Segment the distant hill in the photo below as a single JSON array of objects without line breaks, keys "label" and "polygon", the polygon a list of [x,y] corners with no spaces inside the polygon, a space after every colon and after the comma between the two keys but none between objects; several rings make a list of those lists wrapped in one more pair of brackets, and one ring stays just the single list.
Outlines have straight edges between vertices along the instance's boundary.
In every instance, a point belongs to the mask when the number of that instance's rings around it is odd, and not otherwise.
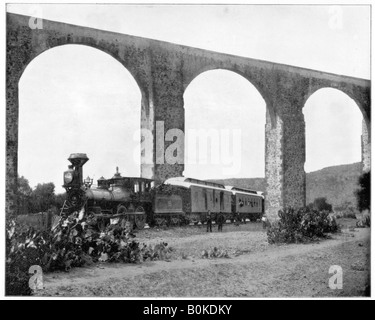
[{"label": "distant hill", "polygon": [[[322,197],[326,197],[328,202],[334,206],[339,206],[349,201],[354,207],[356,203],[354,192],[357,188],[357,182],[361,172],[361,163],[354,163],[352,164],[335,166],[324,168],[320,170],[308,173],[306,176],[306,200],[307,204],[311,203],[315,198]],[[211,180],[211,181],[227,185],[231,185],[261,191],[265,191],[265,178],[233,178],[229,179]]]}]

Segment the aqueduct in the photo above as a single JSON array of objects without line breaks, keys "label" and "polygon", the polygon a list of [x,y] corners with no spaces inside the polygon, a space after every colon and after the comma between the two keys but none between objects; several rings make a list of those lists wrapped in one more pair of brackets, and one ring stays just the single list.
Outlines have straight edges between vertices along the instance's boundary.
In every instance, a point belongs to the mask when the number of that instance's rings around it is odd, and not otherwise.
[{"label": "aqueduct", "polygon": [[[18,84],[25,68],[38,55],[51,48],[67,44],[79,44],[94,47],[107,53],[119,61],[132,75],[140,88],[142,96],[141,107],[141,127],[153,133],[152,164],[141,164],[141,176],[161,181],[169,177],[182,175],[184,164],[162,164],[155,161],[157,154],[164,151],[157,148],[155,133],[156,121],[164,121],[165,133],[170,129],[179,129],[183,131],[185,127],[183,94],[190,82],[202,72],[215,69],[226,69],[240,74],[256,87],[266,102],[267,113],[265,133],[266,137],[265,168],[266,186],[266,212],[270,218],[274,218],[279,209],[289,206],[304,206],[306,201],[306,181],[304,168],[305,158],[305,124],[302,109],[307,99],[317,90],[328,87],[339,89],[355,101],[363,114],[362,157],[363,170],[370,170],[371,123],[370,116],[370,97],[371,81],[291,66],[225,54],[149,39],[46,20],[43,20],[43,29],[29,27],[30,17],[7,13],[6,123],[6,213],[10,214],[16,211],[18,144],[18,115],[19,111]],[[165,150],[172,142],[165,142],[164,146]]]}]

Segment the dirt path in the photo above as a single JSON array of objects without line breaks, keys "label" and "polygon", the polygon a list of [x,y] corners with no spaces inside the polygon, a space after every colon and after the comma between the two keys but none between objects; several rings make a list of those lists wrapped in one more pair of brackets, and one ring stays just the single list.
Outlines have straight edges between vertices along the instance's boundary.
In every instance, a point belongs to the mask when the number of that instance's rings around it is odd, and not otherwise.
[{"label": "dirt path", "polygon": [[[276,246],[267,244],[266,234],[258,226],[257,230],[247,231],[239,229],[232,230],[228,228],[227,232],[207,234],[202,232],[196,234],[178,235],[179,231],[161,233],[159,237],[145,232],[137,238],[143,241],[153,236],[148,242],[156,243],[166,240],[174,250],[170,262],[164,261],[146,262],[134,265],[124,264],[104,264],[75,269],[68,273],[54,273],[45,275],[45,289],[38,295],[49,296],[108,296],[131,297],[285,297],[296,296],[303,297],[326,296],[362,296],[369,278],[370,229],[357,229],[353,232],[346,231],[320,243]],[[328,287],[329,269],[333,265],[340,265],[343,271],[343,290],[333,290]],[[200,257],[200,251],[214,247],[227,250],[231,258],[204,259]],[[181,258],[182,251],[187,258]]]}]

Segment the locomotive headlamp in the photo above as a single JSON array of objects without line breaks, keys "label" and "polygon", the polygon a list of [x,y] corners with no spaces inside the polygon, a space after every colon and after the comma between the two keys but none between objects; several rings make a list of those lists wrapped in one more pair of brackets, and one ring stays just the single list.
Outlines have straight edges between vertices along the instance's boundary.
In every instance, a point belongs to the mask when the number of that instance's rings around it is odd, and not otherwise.
[{"label": "locomotive headlamp", "polygon": [[69,171],[68,171],[64,173],[64,183],[67,184],[71,183],[73,179],[73,173]]}]

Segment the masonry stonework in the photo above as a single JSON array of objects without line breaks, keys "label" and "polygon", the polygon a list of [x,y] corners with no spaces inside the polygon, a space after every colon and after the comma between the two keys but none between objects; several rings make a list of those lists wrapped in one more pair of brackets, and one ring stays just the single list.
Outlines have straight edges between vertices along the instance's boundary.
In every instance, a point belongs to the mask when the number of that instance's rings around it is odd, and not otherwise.
[{"label": "masonry stonework", "polygon": [[369,126],[367,125],[365,120],[363,120],[362,123],[362,134],[361,138],[362,152],[362,168],[363,172],[367,172],[370,170],[371,164],[371,133],[369,129]]},{"label": "masonry stonework", "polygon": [[51,21],[43,20],[43,29],[30,29],[28,23],[30,17],[7,13],[7,59],[6,82],[7,87],[6,126],[6,214],[13,214],[17,209],[17,198],[18,122],[18,84],[24,70],[33,59],[45,51],[57,46],[71,44],[87,45],[107,53],[117,60],[131,73],[138,85],[142,95],[140,127],[147,130],[152,138],[151,163],[141,163],[141,177],[151,178],[160,182],[170,177],[183,175],[184,163],[161,163],[157,161],[175,141],[167,141],[161,146],[157,143],[156,128],[158,121],[164,122],[164,135],[171,129],[178,129],[185,132],[184,92],[193,79],[202,73],[210,70],[221,69],[232,71],[242,76],[255,86],[265,101],[267,117],[265,130],[266,142],[265,162],[266,192],[266,213],[272,219],[276,219],[278,210],[291,206],[304,206],[306,199],[306,186],[304,166],[305,160],[305,125],[302,109],[309,96],[321,88],[329,87],[338,89],[349,95],[357,104],[364,116],[363,159],[364,168],[369,169],[370,163],[370,81],[264,61],[230,55],[149,39]]}]

